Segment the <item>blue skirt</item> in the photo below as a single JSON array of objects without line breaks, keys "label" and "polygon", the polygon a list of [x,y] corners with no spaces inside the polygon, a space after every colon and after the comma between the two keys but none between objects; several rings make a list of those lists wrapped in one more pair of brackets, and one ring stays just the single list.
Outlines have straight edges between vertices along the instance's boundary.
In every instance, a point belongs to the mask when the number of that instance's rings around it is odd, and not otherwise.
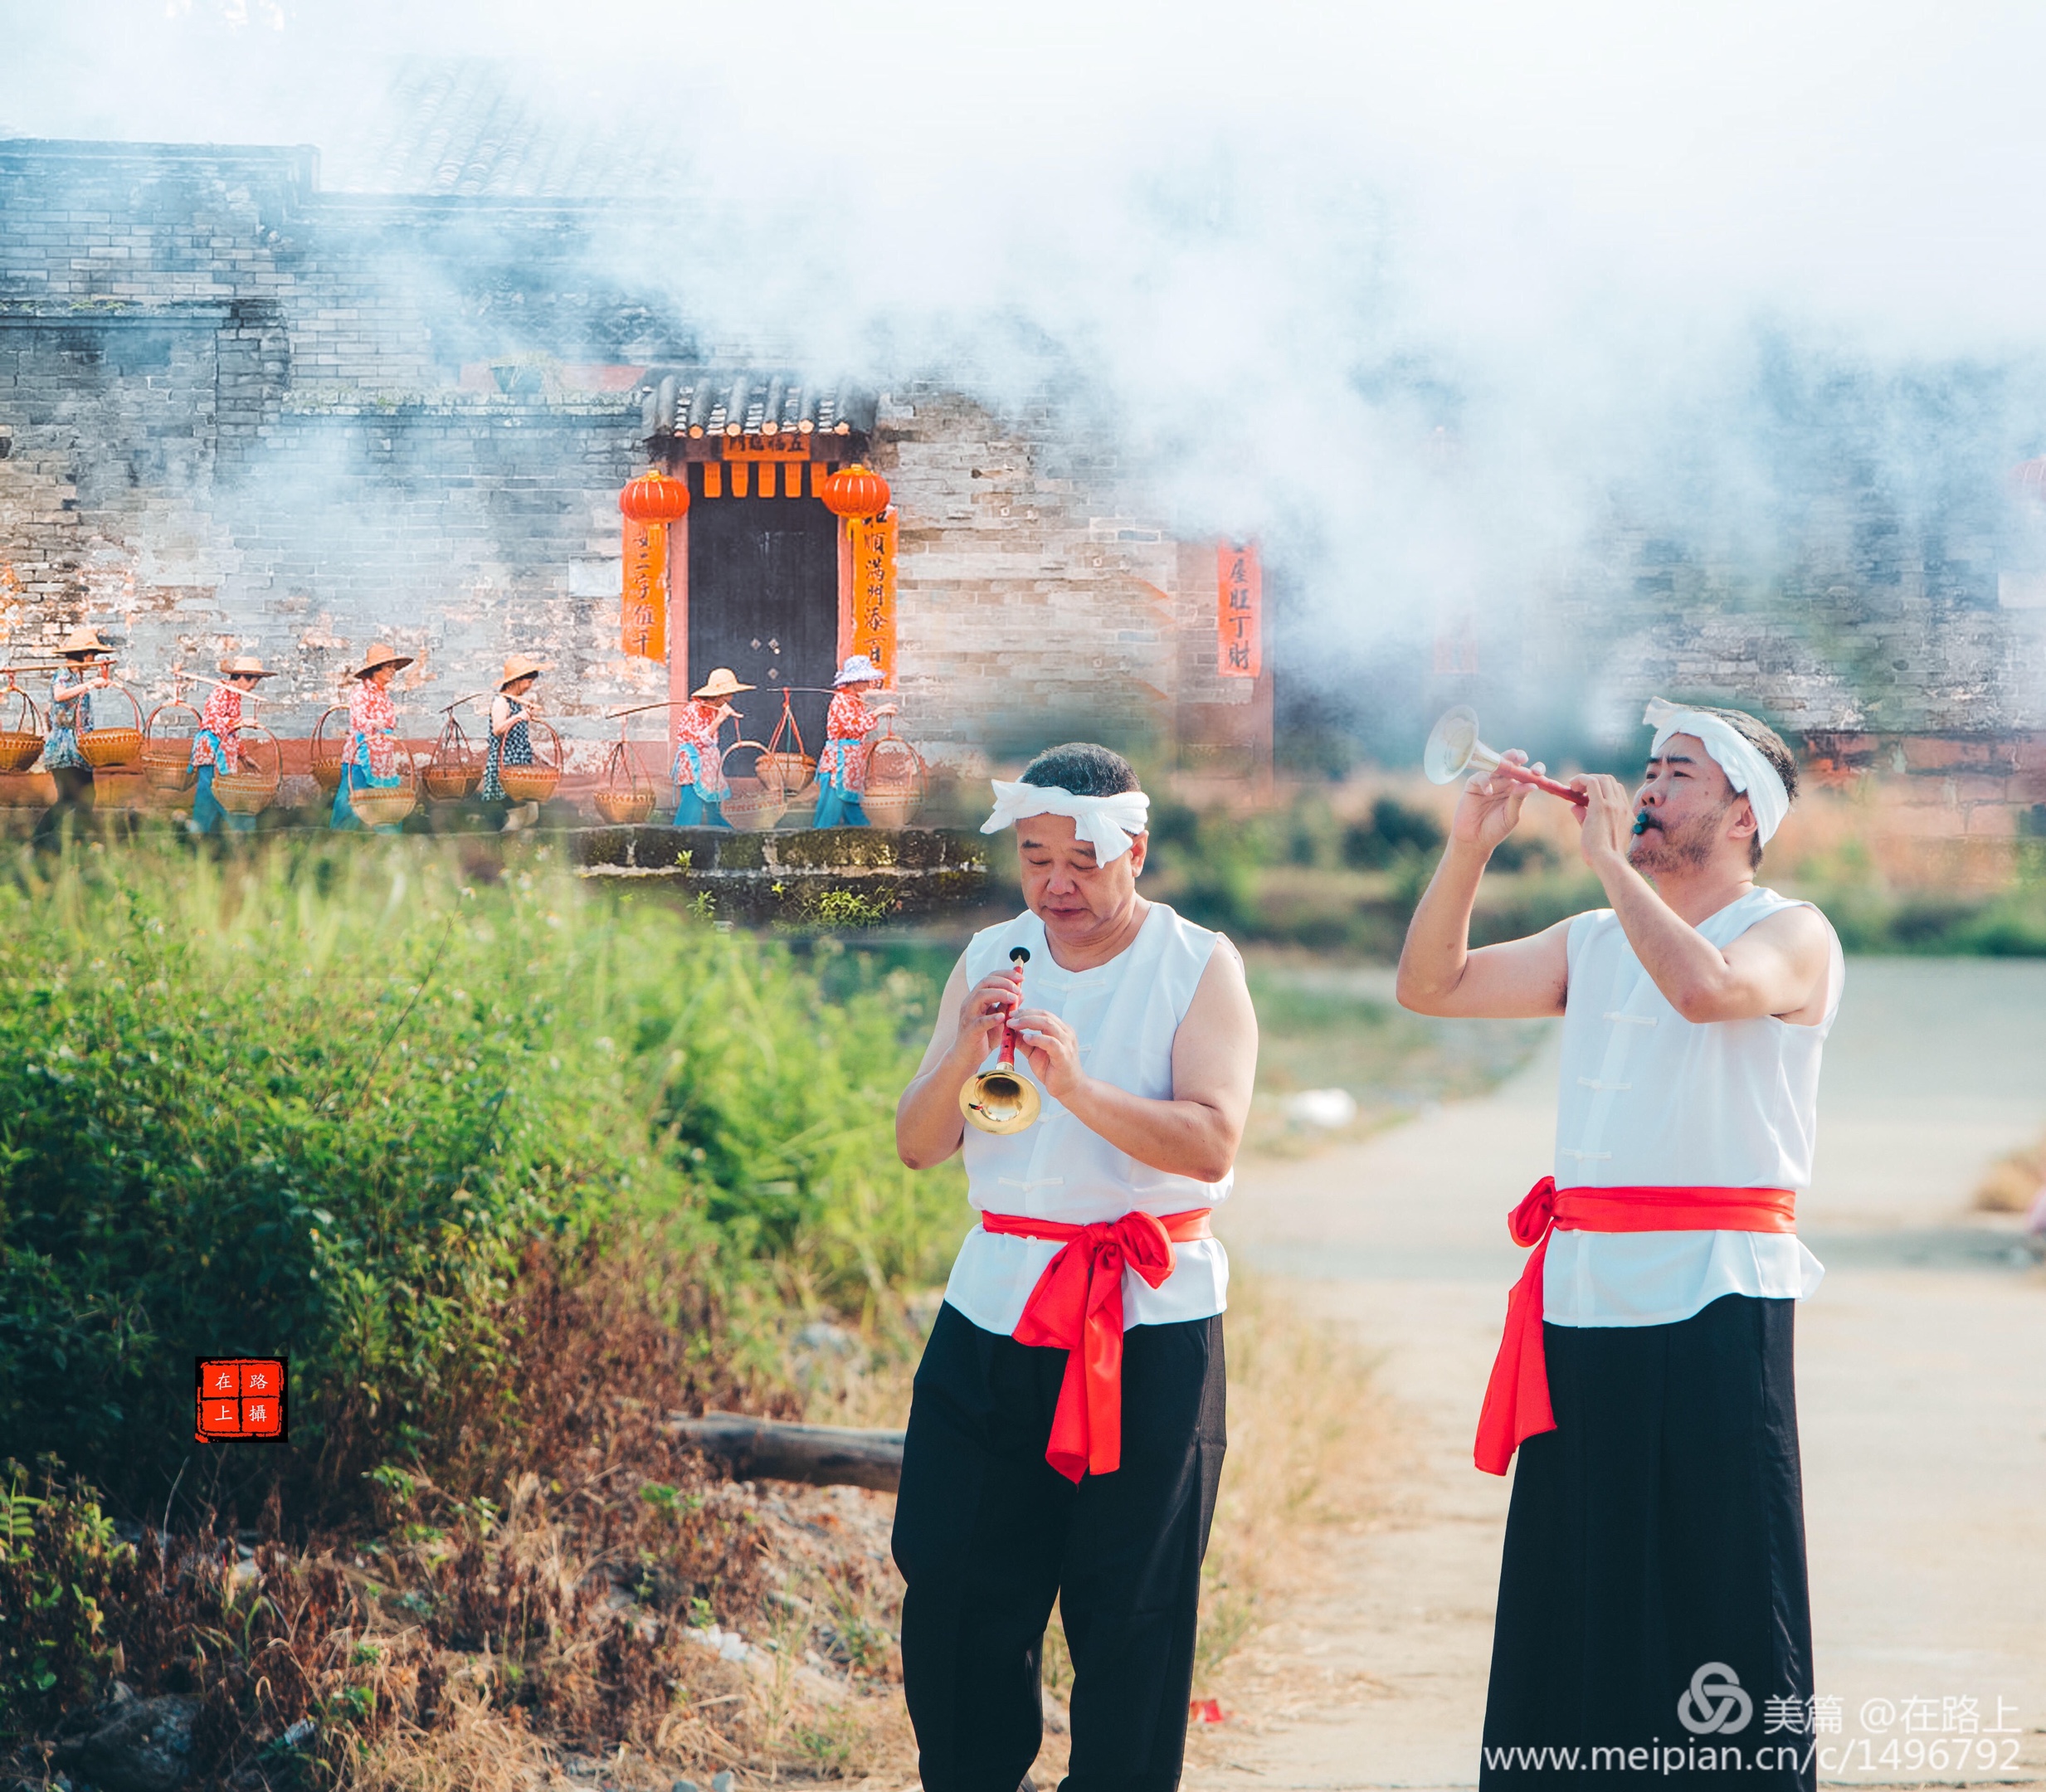
[{"label": "blue skirt", "polygon": [[213,784],[217,772],[216,764],[210,761],[199,766],[194,791],[192,819],[192,830],[202,835],[222,831],[253,831],[256,822],[254,816],[233,814],[225,811],[214,795]]},{"label": "blue skirt", "polygon": [[678,827],[722,827],[729,830],[732,825],[722,814],[721,800],[703,798],[696,784],[681,786],[680,798],[672,825]]},{"label": "blue skirt", "polygon": [[863,827],[871,825],[863,810],[860,792],[849,789],[842,781],[841,775],[835,765],[821,773],[813,825],[818,829],[850,826]]}]

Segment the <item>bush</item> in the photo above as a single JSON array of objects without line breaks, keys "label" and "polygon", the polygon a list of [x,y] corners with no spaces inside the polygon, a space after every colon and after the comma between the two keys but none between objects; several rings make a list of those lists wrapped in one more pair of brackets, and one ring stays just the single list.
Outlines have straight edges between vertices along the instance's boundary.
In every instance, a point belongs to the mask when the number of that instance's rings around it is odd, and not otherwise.
[{"label": "bush", "polygon": [[507,1343],[499,1323],[529,1240],[582,1239],[655,1226],[702,1296],[690,1317],[708,1350],[746,1346],[718,1332],[720,1315],[776,1295],[856,1311],[903,1277],[933,1275],[964,1220],[955,1176],[911,1177],[889,1148],[893,1110],[923,986],[907,976],[831,1006],[783,950],[693,923],[662,905],[597,896],[545,865],[480,887],[430,845],[325,841],[283,845],[225,869],[181,851],[91,852],[0,885],[0,1432],[17,1450],[55,1452],[114,1494],[158,1498],[190,1444],[193,1357],[219,1353],[290,1356],[293,1437],[287,1451],[247,1453],[328,1497],[345,1497],[371,1461],[431,1448],[429,1422],[457,1390],[490,1386]]},{"label": "bush", "polygon": [[34,1481],[21,1463],[0,1463],[0,1609],[9,1619],[0,1626],[0,1732],[24,1730],[54,1719],[94,1696],[112,1656],[105,1629],[106,1609],[115,1576],[134,1558],[133,1547],[119,1541],[90,1489],[59,1481],[56,1464],[46,1461]]},{"label": "bush", "polygon": [[1341,845],[1343,863],[1355,869],[1374,869],[1389,867],[1406,853],[1434,854],[1444,842],[1444,832],[1434,816],[1425,810],[1411,807],[1387,795],[1376,799],[1368,820],[1354,822],[1343,832]]}]

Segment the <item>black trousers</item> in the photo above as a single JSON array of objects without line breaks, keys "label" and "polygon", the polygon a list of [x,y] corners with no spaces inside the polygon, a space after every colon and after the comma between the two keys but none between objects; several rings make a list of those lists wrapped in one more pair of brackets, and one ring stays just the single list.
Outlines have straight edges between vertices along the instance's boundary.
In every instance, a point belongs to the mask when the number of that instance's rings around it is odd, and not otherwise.
[{"label": "black trousers", "polygon": [[[1726,1295],[1679,1324],[1642,1327],[1543,1327],[1555,1429],[1521,1444],[1505,1540],[1479,1782],[1485,1792],[1598,1785],[1809,1792],[1815,1784],[1809,1721],[1813,1691],[1811,1634],[1792,1366],[1793,1302]],[[1574,1768],[1554,1751],[1579,1750]]]},{"label": "black trousers", "polygon": [[50,772],[57,789],[56,801],[41,816],[32,834],[32,841],[38,845],[59,840],[66,817],[71,817],[75,829],[81,827],[94,809],[95,788],[94,771],[89,767],[51,768]]},{"label": "black trousers", "polygon": [[1055,1597],[1074,1662],[1069,1792],[1171,1792],[1179,1780],[1188,1714],[1200,1580],[1225,1449],[1225,1368],[1221,1317],[1133,1328],[1125,1334],[1120,1469],[1070,1484],[1043,1456],[1068,1354],[979,1329],[950,1305],[943,1306],[915,1379],[893,1540],[894,1555],[907,1583],[901,1637],[906,1691],[925,1792],[1016,1792],[1042,1742],[1040,1653]]}]

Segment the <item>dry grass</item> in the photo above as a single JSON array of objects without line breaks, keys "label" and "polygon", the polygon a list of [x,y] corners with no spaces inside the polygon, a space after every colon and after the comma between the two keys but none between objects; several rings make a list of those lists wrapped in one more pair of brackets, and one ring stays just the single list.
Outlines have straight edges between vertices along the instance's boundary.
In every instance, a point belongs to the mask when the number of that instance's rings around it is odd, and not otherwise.
[{"label": "dry grass", "polygon": [[[914,1741],[900,1702],[900,1582],[885,1552],[893,1499],[847,1490],[804,1491],[752,1497],[772,1529],[762,1555],[774,1582],[764,1607],[781,1613],[752,1662],[738,1668],[695,1650],[667,1715],[604,1753],[566,1753],[451,1681],[451,1713],[432,1731],[403,1736],[365,1760],[355,1780],[374,1792],[511,1792],[576,1781],[658,1792],[680,1773],[694,1779],[733,1766],[743,1785],[829,1780],[874,1786],[915,1786]],[[1370,1358],[1294,1300],[1284,1285],[1238,1272],[1230,1289],[1230,1449],[1205,1570],[1194,1696],[1208,1696],[1225,1659],[1313,1581],[1329,1532],[1371,1522],[1386,1507],[1396,1442]],[[827,1337],[808,1366],[808,1418],[837,1424],[903,1424],[914,1362],[894,1342],[836,1349]],[[1045,1639],[1045,1743],[1030,1775],[1046,1785],[1065,1772],[1072,1665],[1056,1622]],[[818,1638],[835,1648],[833,1670],[814,1668]]]},{"label": "dry grass", "polygon": [[[523,1431],[533,1467],[504,1469],[509,1435],[480,1425],[453,1454],[454,1486],[411,1473],[379,1475],[378,1528],[285,1543],[272,1502],[253,1555],[212,1528],[159,1551],[147,1536],[127,1582],[108,1590],[109,1639],[138,1691],[194,1692],[202,1702],[199,1786],[350,1788],[354,1792],[653,1792],[732,1770],[741,1783],[913,1787],[915,1749],[900,1696],[899,1580],[888,1552],[893,1499],[856,1490],[733,1484],[666,1435],[657,1415],[688,1381],[675,1344],[627,1283],[609,1275],[566,1281],[536,1264],[525,1312],[522,1405],[555,1415]],[[1196,1690],[1313,1575],[1318,1536],[1369,1517],[1377,1504],[1386,1419],[1366,1361],[1278,1285],[1238,1275],[1228,1324],[1231,1441],[1206,1568]],[[799,1336],[796,1357],[807,1417],[840,1424],[900,1424],[913,1364],[904,1337],[864,1337],[825,1326]],[[1064,1772],[1070,1666],[1056,1624],[1046,1641],[1047,1739],[1036,1779]],[[740,1393],[713,1380],[692,1390],[699,1401]],[[280,1736],[305,1717],[312,1733],[285,1748]]]},{"label": "dry grass", "polygon": [[[400,1717],[362,1755],[348,1778],[363,1792],[512,1792],[571,1785],[664,1790],[680,1776],[703,1782],[728,1769],[746,1783],[901,1783],[913,1751],[899,1692],[899,1661],[891,1640],[895,1590],[884,1558],[888,1502],[852,1490],[762,1490],[724,1486],[722,1502],[757,1534],[764,1585],[743,1629],[744,1658],[724,1659],[680,1614],[665,1621],[611,1580],[597,1601],[602,1619],[562,1634],[553,1647],[527,1653],[525,1673],[507,1677],[504,1659],[489,1647],[439,1650],[392,1672],[385,1694]],[[576,1560],[536,1504],[529,1513],[507,1513],[499,1550],[558,1589],[587,1585],[598,1566]],[[392,1628],[365,1639],[397,1658],[414,1634]],[[436,1682],[430,1709],[421,1699],[421,1681],[430,1671]],[[538,1708],[518,1702],[533,1688]]]},{"label": "dry grass", "polygon": [[2003,1213],[2027,1213],[2046,1186],[2046,1135],[2031,1147],[2007,1155],[1991,1167],[1975,1190],[1973,1204],[1977,1210]]},{"label": "dry grass", "polygon": [[1202,1694],[1202,1681],[1293,1591],[1310,1583],[1321,1558],[1320,1539],[1328,1531],[1364,1522],[1383,1508],[1391,1420],[1389,1405],[1373,1385],[1373,1359],[1302,1303],[1285,1283],[1238,1272],[1232,1278],[1226,1341],[1230,1362],[1230,1448],[1204,1578],[1201,1639],[1196,1661],[1196,1693]]}]

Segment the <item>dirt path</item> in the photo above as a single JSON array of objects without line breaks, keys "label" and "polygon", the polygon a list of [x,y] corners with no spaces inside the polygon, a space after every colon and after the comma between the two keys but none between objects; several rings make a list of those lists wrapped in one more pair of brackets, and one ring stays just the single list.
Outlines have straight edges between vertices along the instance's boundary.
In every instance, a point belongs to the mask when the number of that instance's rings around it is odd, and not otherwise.
[{"label": "dirt path", "polygon": [[[1858,961],[1825,1068],[1819,1171],[1800,1222],[1829,1276],[1799,1315],[1798,1366],[1820,1693],[1839,1697],[1844,1719],[1824,1780],[1844,1785],[2046,1783],[2046,1278],[2014,1249],[2012,1225],[1970,1215],[1967,1197],[1986,1163],[2046,1127],[2046,964]],[[1307,1161],[1246,1166],[1223,1231],[1242,1260],[1298,1280],[1298,1293],[1381,1356],[1382,1381],[1405,1416],[1405,1468],[1388,1517],[1365,1532],[1332,1539],[1320,1584],[1231,1658],[1223,1688],[1231,1723],[1198,1736],[1186,1781],[1191,1789],[1474,1785],[1507,1486],[1471,1467],[1471,1431],[1518,1254],[1505,1239],[1503,1214],[1550,1157],[1554,1045],[1492,1097],[1440,1108],[1391,1133]],[[2009,1773],[1912,1770],[1912,1746],[1966,1729],[1970,1697],[1980,1731],[2012,1724],[2020,1765]],[[1880,1698],[1897,1709],[1888,1729],[1863,1725],[1863,1707]]]}]

